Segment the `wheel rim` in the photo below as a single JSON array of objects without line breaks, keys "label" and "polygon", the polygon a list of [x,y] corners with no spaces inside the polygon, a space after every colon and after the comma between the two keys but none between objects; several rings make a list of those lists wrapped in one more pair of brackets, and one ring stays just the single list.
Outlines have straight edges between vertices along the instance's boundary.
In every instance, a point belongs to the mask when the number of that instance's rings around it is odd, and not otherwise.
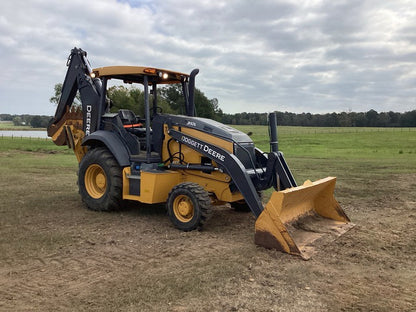
[{"label": "wheel rim", "polygon": [[107,179],[105,173],[102,167],[97,164],[91,164],[87,169],[85,173],[85,186],[87,191],[90,196],[96,199],[100,198],[106,193]]},{"label": "wheel rim", "polygon": [[173,211],[177,219],[182,222],[187,222],[191,221],[194,215],[194,208],[193,204],[191,200],[188,196],[184,195],[181,195],[176,197],[173,203]]}]

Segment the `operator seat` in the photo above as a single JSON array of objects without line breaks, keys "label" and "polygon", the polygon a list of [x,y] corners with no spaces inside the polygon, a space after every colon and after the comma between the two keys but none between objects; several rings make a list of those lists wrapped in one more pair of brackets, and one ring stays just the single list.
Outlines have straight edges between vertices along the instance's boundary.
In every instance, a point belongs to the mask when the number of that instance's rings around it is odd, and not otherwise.
[{"label": "operator seat", "polygon": [[135,115],[133,111],[126,109],[120,109],[118,113],[118,115],[122,122],[124,129],[128,132],[134,135],[138,141],[141,150],[145,150],[146,148],[146,129],[140,121],[139,117]]},{"label": "operator seat", "polygon": [[118,113],[119,116],[124,126],[125,125],[132,125],[136,123],[137,122],[137,118],[133,111],[126,109],[120,109]]}]

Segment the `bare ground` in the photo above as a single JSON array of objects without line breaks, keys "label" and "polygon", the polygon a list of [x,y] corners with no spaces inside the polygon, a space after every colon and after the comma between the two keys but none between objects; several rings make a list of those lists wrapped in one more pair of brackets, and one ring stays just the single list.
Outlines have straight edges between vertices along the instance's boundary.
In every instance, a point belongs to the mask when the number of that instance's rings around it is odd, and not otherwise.
[{"label": "bare ground", "polygon": [[75,183],[76,177],[73,170],[64,169],[47,175],[41,170],[34,171],[25,176],[13,176],[2,184],[0,215],[1,220],[0,311],[240,311],[416,311],[416,174],[401,174],[377,179],[363,186],[368,196],[349,196],[350,186],[344,182],[337,190],[339,201],[356,226],[336,241],[322,247],[320,252],[309,261],[253,245],[254,218],[251,214],[236,212],[226,207],[219,208],[204,230],[186,233],[173,229],[162,207],[135,206],[116,213],[99,213],[86,210],[80,201]]}]

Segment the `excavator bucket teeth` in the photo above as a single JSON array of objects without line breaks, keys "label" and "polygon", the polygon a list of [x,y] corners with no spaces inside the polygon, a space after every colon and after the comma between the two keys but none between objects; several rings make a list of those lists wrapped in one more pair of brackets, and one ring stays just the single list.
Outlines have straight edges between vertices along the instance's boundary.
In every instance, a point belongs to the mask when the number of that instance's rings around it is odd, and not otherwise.
[{"label": "excavator bucket teeth", "polygon": [[300,256],[304,259],[309,259],[314,252],[316,246],[333,240],[347,231],[354,226],[349,219],[334,197],[334,193],[336,178],[332,177],[328,177],[314,182],[308,180],[301,186],[291,188],[281,191],[273,193],[265,208],[256,221],[255,228],[255,243],[263,247],[277,249],[292,254]]}]

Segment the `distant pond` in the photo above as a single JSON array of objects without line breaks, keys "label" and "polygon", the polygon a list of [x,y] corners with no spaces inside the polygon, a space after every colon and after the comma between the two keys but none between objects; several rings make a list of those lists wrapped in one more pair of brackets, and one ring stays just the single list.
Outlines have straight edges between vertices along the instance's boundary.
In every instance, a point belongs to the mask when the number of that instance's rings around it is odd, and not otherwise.
[{"label": "distant pond", "polygon": [[19,138],[23,137],[38,138],[48,138],[47,133],[45,130],[40,131],[38,130],[29,131],[9,130],[1,130],[0,133],[0,137],[14,137]]}]

